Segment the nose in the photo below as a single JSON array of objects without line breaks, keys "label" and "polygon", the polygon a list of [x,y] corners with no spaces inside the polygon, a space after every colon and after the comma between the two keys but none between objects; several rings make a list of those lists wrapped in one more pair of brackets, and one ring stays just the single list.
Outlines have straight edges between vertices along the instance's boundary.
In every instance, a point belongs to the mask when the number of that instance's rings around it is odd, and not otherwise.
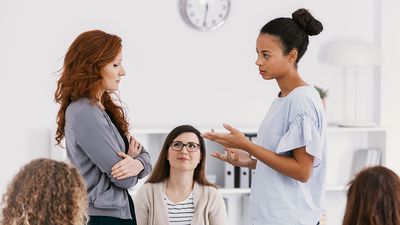
[{"label": "nose", "polygon": [[259,55],[258,55],[256,60],[255,63],[257,66],[261,66],[262,65],[262,61]]},{"label": "nose", "polygon": [[[182,150],[179,152],[182,154],[186,153],[187,154],[188,154],[187,145],[186,145],[184,146],[183,146]],[[185,151],[185,152],[184,153],[184,151]]]},{"label": "nose", "polygon": [[125,76],[126,74],[126,73],[124,68],[121,64],[119,72],[119,76]]}]

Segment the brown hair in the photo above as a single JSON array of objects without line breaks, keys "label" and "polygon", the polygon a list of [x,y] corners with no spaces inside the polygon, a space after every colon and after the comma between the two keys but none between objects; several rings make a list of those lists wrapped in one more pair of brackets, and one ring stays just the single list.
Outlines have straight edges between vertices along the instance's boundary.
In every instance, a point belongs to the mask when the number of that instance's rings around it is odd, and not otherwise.
[{"label": "brown hair", "polygon": [[170,165],[168,159],[167,161],[168,155],[168,151],[170,146],[176,137],[177,137],[183,133],[194,133],[198,137],[200,146],[199,145],[199,149],[201,153],[200,162],[195,169],[193,177],[193,180],[202,185],[217,187],[215,185],[209,182],[206,178],[205,174],[206,152],[205,144],[204,139],[201,134],[197,129],[192,126],[188,125],[182,125],[175,128],[168,134],[162,148],[158,159],[156,163],[150,176],[146,182],[151,183],[155,183],[162,182],[168,178],[170,173]]},{"label": "brown hair", "polygon": [[115,35],[109,34],[99,30],[92,30],[80,34],[73,42],[69,48],[65,56],[60,78],[57,84],[57,88],[55,94],[55,101],[61,105],[57,115],[57,127],[55,140],[58,145],[64,137],[65,117],[65,111],[70,103],[83,97],[89,98],[92,102],[101,101],[106,110],[111,114],[115,121],[116,125],[120,128],[123,133],[127,133],[129,128],[124,111],[121,106],[117,105],[114,100],[119,99],[118,95],[114,93],[117,98],[112,98],[110,93],[106,91],[102,94],[101,99],[97,99],[102,87],[102,78],[100,73],[102,68],[109,63],[112,62],[122,49],[121,38]]},{"label": "brown hair", "polygon": [[86,188],[83,179],[75,167],[70,166],[65,163],[49,159],[36,159],[25,165],[13,179],[6,192],[3,196],[3,203],[2,216],[0,224],[5,225],[79,225],[86,224],[87,219],[86,212],[87,205],[86,198]]},{"label": "brown hair", "polygon": [[362,171],[351,181],[347,196],[347,202],[346,209],[343,221],[343,225],[400,225],[400,179],[398,175],[391,170],[382,166],[377,166],[368,168]]}]

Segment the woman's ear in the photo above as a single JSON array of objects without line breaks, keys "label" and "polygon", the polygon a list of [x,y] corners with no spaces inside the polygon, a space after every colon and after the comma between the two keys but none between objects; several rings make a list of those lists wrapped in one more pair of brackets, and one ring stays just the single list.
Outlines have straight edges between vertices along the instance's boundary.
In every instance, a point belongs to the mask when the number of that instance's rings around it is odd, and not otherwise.
[{"label": "woman's ear", "polygon": [[288,58],[290,63],[296,63],[298,55],[298,50],[296,49],[292,49],[289,53],[289,58]]}]

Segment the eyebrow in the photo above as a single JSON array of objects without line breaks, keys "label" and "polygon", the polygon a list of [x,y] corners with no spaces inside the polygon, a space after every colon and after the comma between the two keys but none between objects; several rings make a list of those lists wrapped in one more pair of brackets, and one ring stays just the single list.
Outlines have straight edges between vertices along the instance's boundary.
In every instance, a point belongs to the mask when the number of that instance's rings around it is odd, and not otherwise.
[{"label": "eyebrow", "polygon": [[[197,143],[193,141],[190,141],[186,143],[187,144],[192,143],[200,145],[200,143]],[[179,142],[183,144],[185,144],[183,141],[172,141],[175,142]]]},{"label": "eyebrow", "polygon": [[[271,53],[271,51],[267,50],[262,50],[259,52],[263,53]],[[258,51],[256,47],[256,51],[258,52],[260,51]]]}]

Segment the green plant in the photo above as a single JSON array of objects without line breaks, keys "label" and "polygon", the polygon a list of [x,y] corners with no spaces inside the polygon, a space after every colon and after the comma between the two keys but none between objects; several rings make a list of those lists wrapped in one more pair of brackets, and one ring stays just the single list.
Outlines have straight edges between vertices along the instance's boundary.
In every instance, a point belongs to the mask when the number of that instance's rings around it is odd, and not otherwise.
[{"label": "green plant", "polygon": [[322,89],[321,87],[314,85],[316,86],[314,86],[316,90],[317,90],[319,94],[321,99],[323,99],[328,96],[328,89]]}]

